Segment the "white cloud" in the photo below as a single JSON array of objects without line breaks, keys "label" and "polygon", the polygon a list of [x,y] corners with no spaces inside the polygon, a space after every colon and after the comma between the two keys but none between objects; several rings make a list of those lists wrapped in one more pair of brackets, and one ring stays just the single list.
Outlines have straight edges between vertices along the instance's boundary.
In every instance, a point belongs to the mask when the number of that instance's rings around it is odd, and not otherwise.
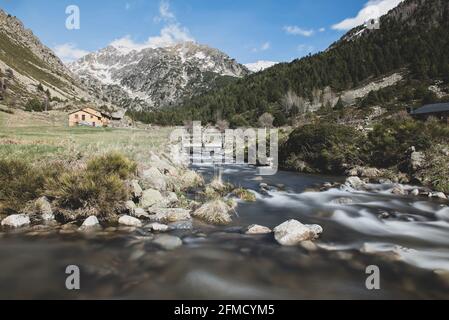
[{"label": "white cloud", "polygon": [[306,30],[301,28],[297,26],[286,26],[282,29],[288,34],[293,35],[299,35],[303,36],[308,37],[312,36],[314,34],[314,30]]},{"label": "white cloud", "polygon": [[320,32],[325,32],[326,30],[326,28],[322,27],[324,28],[320,28],[319,31]]},{"label": "white cloud", "polygon": [[88,51],[77,48],[76,44],[70,43],[65,43],[67,44],[58,45],[54,47],[54,51],[55,53],[63,62],[68,63],[75,61],[90,53]]},{"label": "white cloud", "polygon": [[255,52],[265,51],[269,50],[271,48],[271,44],[270,42],[266,42],[264,43],[259,47],[254,48],[253,47],[252,52],[257,53]]},{"label": "white cloud", "polygon": [[196,41],[190,34],[189,30],[178,22],[175,15],[170,8],[170,3],[166,0],[160,1],[159,10],[159,16],[154,18],[155,22],[166,22],[165,26],[161,30],[159,35],[150,37],[145,41],[141,43],[134,41],[130,35],[115,40],[110,44],[124,53],[128,53],[134,50],[138,51],[143,49],[165,47],[173,45],[178,43],[190,41]]},{"label": "white cloud", "polygon": [[171,24],[166,26],[161,30],[160,35],[156,36],[150,37],[144,42],[140,43],[136,42],[128,35],[122,38],[115,40],[110,44],[124,53],[128,53],[134,50],[138,50],[137,51],[148,48],[157,48],[170,46],[178,43],[190,41],[195,41],[193,37],[189,33],[188,29],[183,27],[178,24]]},{"label": "white cloud", "polygon": [[370,0],[365,4],[363,9],[359,11],[356,17],[348,18],[332,26],[332,29],[337,30],[341,30],[346,31],[363,24],[369,20],[372,19],[378,18],[384,15],[404,1],[405,0]]}]

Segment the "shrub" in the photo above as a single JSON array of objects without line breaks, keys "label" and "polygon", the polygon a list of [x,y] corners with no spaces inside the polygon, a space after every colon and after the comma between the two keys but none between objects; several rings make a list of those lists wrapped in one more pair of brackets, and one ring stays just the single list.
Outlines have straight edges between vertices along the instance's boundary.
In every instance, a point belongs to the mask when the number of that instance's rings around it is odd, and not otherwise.
[{"label": "shrub", "polygon": [[45,106],[42,102],[35,98],[30,100],[29,100],[25,106],[25,111],[30,112],[41,112],[45,110]]},{"label": "shrub", "polygon": [[120,178],[125,180],[136,173],[137,168],[137,164],[119,153],[114,152],[103,156],[96,157],[90,160],[87,165],[87,171],[100,175],[105,175],[105,176],[113,174],[117,175]]},{"label": "shrub", "polygon": [[33,167],[21,160],[0,160],[0,200],[8,211],[18,212],[25,207],[27,202],[39,198],[42,192],[45,182],[45,177],[42,170]]},{"label": "shrub", "polygon": [[355,130],[346,126],[328,123],[320,123],[304,126],[293,131],[290,135],[288,140],[281,148],[281,163],[285,165],[295,159],[295,162],[299,161],[303,161],[317,169],[317,171],[324,172],[341,173],[349,166],[353,166],[360,163],[360,151],[361,135]]}]

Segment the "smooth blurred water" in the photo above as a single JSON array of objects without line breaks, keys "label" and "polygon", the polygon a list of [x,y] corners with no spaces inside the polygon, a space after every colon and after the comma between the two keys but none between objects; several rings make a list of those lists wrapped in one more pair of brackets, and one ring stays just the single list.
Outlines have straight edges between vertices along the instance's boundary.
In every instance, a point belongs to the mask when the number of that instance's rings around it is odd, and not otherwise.
[{"label": "smooth blurred water", "polygon": [[[139,229],[123,229],[109,232],[60,234],[59,229],[27,230],[0,234],[0,299],[26,298],[99,299],[105,298],[146,299],[413,299],[449,299],[449,212],[445,203],[419,198],[393,196],[381,191],[389,186],[379,186],[380,192],[358,192],[333,189],[323,192],[305,191],[322,183],[342,180],[335,177],[314,176],[283,172],[271,177],[257,177],[253,167],[226,167],[222,177],[236,185],[253,190],[258,198],[256,203],[240,202],[232,226],[214,227],[195,222],[193,231],[176,231],[171,233],[182,238],[184,243],[182,247],[173,251],[164,251],[151,242],[153,236]],[[317,243],[318,251],[310,251],[300,247],[280,247],[271,235],[249,237],[243,233],[244,227],[256,223],[272,228],[289,219],[296,219],[306,224],[317,223],[324,227],[324,233]],[[65,267],[74,264],[81,268],[81,291],[72,292],[65,289]],[[366,268],[369,264],[379,266],[381,273],[381,290],[371,292],[365,288]],[[259,193],[259,186],[262,182],[274,187],[266,194]],[[210,179],[213,174],[213,167],[196,168]],[[387,219],[379,218],[386,212],[391,216]]]}]

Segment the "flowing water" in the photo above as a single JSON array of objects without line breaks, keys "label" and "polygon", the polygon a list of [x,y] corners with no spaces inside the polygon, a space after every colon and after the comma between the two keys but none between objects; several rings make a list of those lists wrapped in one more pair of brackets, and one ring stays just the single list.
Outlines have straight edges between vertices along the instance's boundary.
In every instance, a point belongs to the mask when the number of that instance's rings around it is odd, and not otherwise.
[{"label": "flowing water", "polygon": [[[171,232],[183,239],[183,246],[173,251],[164,251],[152,242],[152,235],[141,229],[122,228],[87,234],[64,232],[52,227],[0,233],[0,299],[21,298],[30,299],[37,298],[88,299],[92,298],[159,299],[432,299],[449,299],[449,210],[447,203],[421,198],[394,196],[385,191],[392,186],[373,186],[371,192],[357,192],[348,188],[316,192],[309,188],[328,182],[342,180],[334,177],[313,176],[282,172],[270,177],[258,177],[252,167],[226,167],[223,178],[237,185],[253,190],[257,196],[257,203],[239,202],[232,226],[212,227],[195,222],[193,230]],[[324,229],[323,235],[316,243],[318,248],[282,247],[275,242],[273,235],[248,236],[242,231],[250,224],[260,224],[272,228],[290,219],[296,219],[307,224],[320,224]],[[65,287],[65,268],[69,265],[78,265],[81,271],[81,291],[68,291]],[[380,290],[368,290],[365,283],[367,278],[366,267],[374,264],[380,268]],[[274,187],[268,193],[259,192],[260,182]],[[214,174],[212,168],[196,168],[209,178]]]}]

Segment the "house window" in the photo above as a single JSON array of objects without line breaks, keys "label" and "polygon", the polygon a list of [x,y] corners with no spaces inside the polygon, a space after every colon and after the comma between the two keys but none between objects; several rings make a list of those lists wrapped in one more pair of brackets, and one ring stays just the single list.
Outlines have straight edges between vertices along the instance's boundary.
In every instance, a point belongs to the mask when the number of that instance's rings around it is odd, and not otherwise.
[{"label": "house window", "polygon": [[82,121],[85,121],[86,120],[86,116],[84,115],[82,115]]},{"label": "house window", "polygon": [[75,119],[78,119],[79,117],[79,115],[77,114],[75,114]]},{"label": "house window", "polygon": [[98,117],[98,120],[101,121],[101,119],[102,118]]},{"label": "house window", "polygon": [[90,118],[93,119],[94,118],[91,114]]},{"label": "house window", "polygon": [[93,123],[93,127],[96,127],[96,123],[94,121]]}]

